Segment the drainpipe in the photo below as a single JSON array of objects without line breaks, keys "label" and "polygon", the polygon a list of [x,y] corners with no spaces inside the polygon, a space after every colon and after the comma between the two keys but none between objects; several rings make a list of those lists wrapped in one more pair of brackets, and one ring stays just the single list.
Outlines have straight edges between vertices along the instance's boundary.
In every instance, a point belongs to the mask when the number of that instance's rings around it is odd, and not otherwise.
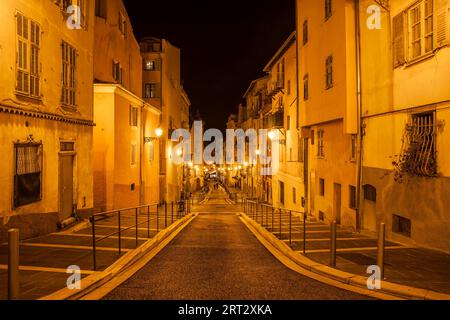
[{"label": "drainpipe", "polygon": [[360,5],[359,0],[355,0],[355,41],[356,47],[357,91],[357,131],[358,129],[357,138],[358,147],[357,164],[357,184],[356,207],[356,228],[357,232],[360,232],[362,228],[362,208],[361,201],[363,173],[363,134],[364,134],[362,125],[362,85],[361,42],[360,9]]},{"label": "drainpipe", "polygon": [[308,160],[309,154],[308,150],[309,146],[309,139],[306,137],[302,137],[300,129],[300,73],[299,52],[300,48],[299,41],[299,25],[298,12],[299,8],[298,1],[295,1],[296,19],[296,76],[297,84],[296,88],[297,92],[297,129],[299,138],[303,140],[303,150],[301,150],[303,153],[303,169],[304,189],[304,193],[303,202],[305,214],[309,215],[309,162]]},{"label": "drainpipe", "polygon": [[145,196],[144,167],[144,155],[145,135],[144,114],[144,105],[141,106],[140,119],[140,123],[141,127],[140,134],[140,165],[139,163],[140,171],[140,206],[144,205],[145,200]]}]

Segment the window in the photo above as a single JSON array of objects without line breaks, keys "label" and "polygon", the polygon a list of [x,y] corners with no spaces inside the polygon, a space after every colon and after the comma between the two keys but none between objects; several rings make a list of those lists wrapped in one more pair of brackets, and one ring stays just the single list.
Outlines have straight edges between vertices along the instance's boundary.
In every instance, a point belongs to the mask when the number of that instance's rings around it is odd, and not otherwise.
[{"label": "window", "polygon": [[146,84],[145,85],[145,98],[150,99],[156,98],[160,98],[160,85],[158,84],[152,83],[148,83]]},{"label": "window", "polygon": [[393,42],[394,68],[399,66],[407,62],[432,53],[436,49],[450,44],[449,23],[449,4],[447,0],[419,0],[414,3],[414,5],[397,15],[393,19]]},{"label": "window", "polygon": [[308,22],[306,19],[303,24],[303,45],[306,45],[308,41]]},{"label": "window", "polygon": [[303,91],[304,99],[306,102],[309,98],[309,76],[310,75],[306,74],[303,79]]},{"label": "window", "polygon": [[30,143],[26,143],[22,144],[14,144],[15,160],[14,194],[14,206],[15,208],[40,201],[42,197],[42,182],[41,184],[42,177],[41,173],[42,169],[42,144]]},{"label": "window", "polygon": [[300,163],[303,163],[304,161],[304,139],[301,137],[299,137],[298,140],[298,158]]},{"label": "window", "polygon": [[25,17],[21,13],[16,13],[17,41],[17,51],[16,55],[17,59],[16,63],[17,67],[16,82],[16,91],[21,94],[36,98],[40,98],[40,76],[39,72],[40,66],[40,42],[41,30],[39,25],[35,22]]},{"label": "window", "polygon": [[137,145],[135,142],[131,144],[131,166],[135,166],[137,163]]},{"label": "window", "polygon": [[145,60],[144,65],[144,70],[147,71],[155,71],[160,69],[159,66],[160,62],[156,60]]},{"label": "window", "polygon": [[95,0],[95,13],[96,17],[99,17],[105,19],[107,18],[107,0]]},{"label": "window", "polygon": [[148,143],[148,156],[149,162],[153,162],[155,159],[155,144],[153,140]]},{"label": "window", "polygon": [[311,145],[315,145],[315,131],[313,130],[311,130]]},{"label": "window", "polygon": [[377,201],[377,191],[375,187],[371,185],[366,185],[363,187],[364,195],[364,199],[368,201],[375,202]]},{"label": "window", "polygon": [[123,84],[123,69],[120,63],[115,61],[113,61],[113,79],[119,84]]},{"label": "window", "polygon": [[122,34],[122,35],[126,36],[127,34],[127,23],[125,15],[121,12],[119,12],[119,20],[118,24],[119,30]]},{"label": "window", "polygon": [[61,101],[64,106],[72,107],[76,107],[76,60],[77,56],[75,48],[74,48],[67,43],[63,41],[62,44],[62,90]]},{"label": "window", "polygon": [[75,151],[74,144],[75,146],[75,143],[70,141],[62,141],[64,142],[60,142],[60,151],[63,152],[71,152]]},{"label": "window", "polygon": [[350,161],[356,161],[357,153],[357,135],[353,135],[355,134],[351,135],[351,150]]},{"label": "window", "polygon": [[288,80],[287,85],[287,94],[290,95],[291,93],[291,80]]},{"label": "window", "polygon": [[280,88],[284,88],[285,84],[285,60],[283,59],[277,66],[277,87]]},{"label": "window", "polygon": [[319,182],[319,192],[320,196],[324,197],[325,195],[325,180],[321,178]]},{"label": "window", "polygon": [[[82,27],[86,26],[86,21],[87,23],[86,16],[86,0],[63,0],[62,3],[62,9],[65,13],[66,14],[70,14],[67,10],[71,5],[76,6],[79,8],[80,12],[80,16],[81,20],[77,21],[78,20],[78,16],[73,14],[72,19],[73,17],[73,22],[79,22]],[[59,3],[61,3],[61,0],[58,0]],[[71,16],[73,12],[70,12]]]},{"label": "window", "polygon": [[325,10],[325,20],[329,20],[327,19],[331,18],[332,14],[332,0],[325,0],[324,4]]},{"label": "window", "polygon": [[297,203],[297,199],[296,188],[293,188],[292,191],[293,199],[293,203],[295,204]]},{"label": "window", "polygon": [[287,129],[286,127],[287,131],[291,130],[291,117],[289,116],[287,116],[287,124],[286,122]]},{"label": "window", "polygon": [[355,209],[357,208],[356,191],[356,187],[354,186],[350,186],[349,189],[349,206],[351,209]]},{"label": "window", "polygon": [[326,60],[326,89],[331,89],[333,86],[333,58],[332,56],[328,56]]},{"label": "window", "polygon": [[411,220],[400,216],[398,215],[393,215],[393,219],[392,224],[393,232],[398,233],[402,235],[407,237],[411,237]]},{"label": "window", "polygon": [[436,140],[435,112],[430,112],[428,113],[416,114],[411,117],[411,123],[407,125],[405,132],[404,145],[398,165],[400,172],[414,175],[434,177],[437,173]]},{"label": "window", "polygon": [[284,205],[285,203],[285,187],[284,182],[280,181],[279,182],[280,198],[280,203]]},{"label": "window", "polygon": [[130,105],[129,118],[130,122],[130,126],[135,127],[139,126],[138,125],[138,113],[139,109],[137,107],[131,106]]},{"label": "window", "polygon": [[410,40],[410,55],[412,59],[419,57],[433,50],[433,0],[424,0],[408,10]]},{"label": "window", "polygon": [[317,131],[318,141],[318,157],[323,157],[325,156],[324,149],[324,131],[325,130],[321,129]]}]

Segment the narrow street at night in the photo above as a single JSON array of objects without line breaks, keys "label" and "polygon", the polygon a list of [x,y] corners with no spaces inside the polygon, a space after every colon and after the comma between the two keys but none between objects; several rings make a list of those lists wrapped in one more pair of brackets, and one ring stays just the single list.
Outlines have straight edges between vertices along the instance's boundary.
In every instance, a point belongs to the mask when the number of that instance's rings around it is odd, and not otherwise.
[{"label": "narrow street at night", "polygon": [[[414,310],[401,303],[429,307],[419,301],[450,301],[450,0],[0,0],[0,68],[0,310],[7,304],[13,311],[35,309],[15,306],[31,302],[54,311],[48,304],[70,304],[67,308],[91,316],[84,304],[116,313],[138,314],[137,305],[156,318],[189,320],[247,318],[283,319],[308,317],[310,307],[315,315],[387,316],[386,304],[404,312]],[[74,308],[71,300],[84,305]]]},{"label": "narrow street at night", "polygon": [[308,278],[288,269],[266,250],[241,222],[236,214],[239,208],[227,201],[227,194],[222,190],[211,192],[203,205],[195,207],[200,215],[152,261],[134,276],[110,293],[105,299],[134,300],[297,300],[334,300],[339,299],[348,300],[367,299],[367,297],[330,286]]}]

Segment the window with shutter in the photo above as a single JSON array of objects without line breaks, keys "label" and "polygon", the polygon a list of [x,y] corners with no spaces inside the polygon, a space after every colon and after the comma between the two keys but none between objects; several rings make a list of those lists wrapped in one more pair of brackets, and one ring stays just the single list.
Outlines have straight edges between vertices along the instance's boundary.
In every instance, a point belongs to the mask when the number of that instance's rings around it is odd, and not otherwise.
[{"label": "window with shutter", "polygon": [[450,43],[450,21],[449,23],[450,17],[450,0],[434,0],[435,13],[434,16],[434,30],[435,34],[434,43],[435,49],[446,45]]},{"label": "window with shutter", "polygon": [[405,24],[404,20],[405,14],[402,12],[393,18],[393,48],[394,58],[393,56],[394,63],[394,67],[397,67],[405,63]]},{"label": "window with shutter", "polygon": [[17,67],[16,82],[16,91],[22,95],[25,95],[36,98],[40,98],[40,78],[39,74],[40,58],[39,54],[40,46],[40,34],[41,30],[39,25],[34,21],[27,18],[20,13],[16,13],[16,24],[17,44],[16,63]]},{"label": "window with shutter", "polygon": [[61,46],[62,50],[62,86],[61,101],[64,106],[72,108],[76,107],[76,49],[71,46],[67,43],[63,41]]}]

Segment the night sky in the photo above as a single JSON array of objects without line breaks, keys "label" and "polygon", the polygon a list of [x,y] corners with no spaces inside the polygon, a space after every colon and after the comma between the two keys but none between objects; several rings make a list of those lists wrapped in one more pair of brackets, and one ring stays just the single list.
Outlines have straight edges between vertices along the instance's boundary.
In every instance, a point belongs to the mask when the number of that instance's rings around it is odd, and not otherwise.
[{"label": "night sky", "polygon": [[264,75],[262,69],[295,28],[295,0],[172,0],[146,1],[124,0],[137,38],[152,36],[166,39],[181,49],[182,77],[184,85],[192,103],[192,114],[199,110],[208,127],[224,129],[229,113],[236,113],[238,105],[242,102],[242,97],[252,80]]}]

